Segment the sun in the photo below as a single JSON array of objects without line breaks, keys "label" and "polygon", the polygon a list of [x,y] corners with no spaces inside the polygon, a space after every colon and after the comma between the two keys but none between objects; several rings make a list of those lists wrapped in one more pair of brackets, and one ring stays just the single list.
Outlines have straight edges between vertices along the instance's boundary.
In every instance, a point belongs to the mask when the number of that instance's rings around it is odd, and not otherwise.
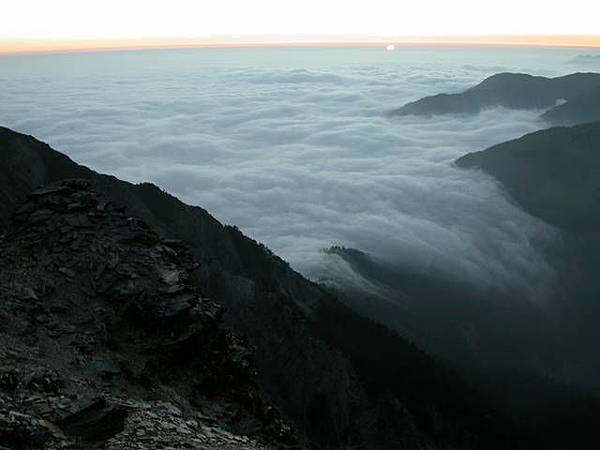
[{"label": "sun", "polygon": [[394,51],[396,48],[394,44],[389,44],[386,46],[386,50],[389,51]]}]

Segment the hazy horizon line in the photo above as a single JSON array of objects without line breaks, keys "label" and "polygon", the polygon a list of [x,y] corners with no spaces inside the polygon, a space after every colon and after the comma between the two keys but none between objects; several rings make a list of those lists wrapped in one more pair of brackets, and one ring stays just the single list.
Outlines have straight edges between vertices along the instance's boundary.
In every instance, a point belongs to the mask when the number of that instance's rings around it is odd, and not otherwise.
[{"label": "hazy horizon line", "polygon": [[221,48],[384,48],[392,43],[397,48],[416,48],[513,47],[570,48],[581,48],[600,49],[600,36],[549,35],[513,36],[434,36],[426,37],[344,36],[337,37],[329,36],[264,36],[242,37],[231,36],[202,38],[157,38],[77,40],[34,40],[22,41],[0,40],[0,55],[10,55],[48,53],[73,53],[150,50]]}]

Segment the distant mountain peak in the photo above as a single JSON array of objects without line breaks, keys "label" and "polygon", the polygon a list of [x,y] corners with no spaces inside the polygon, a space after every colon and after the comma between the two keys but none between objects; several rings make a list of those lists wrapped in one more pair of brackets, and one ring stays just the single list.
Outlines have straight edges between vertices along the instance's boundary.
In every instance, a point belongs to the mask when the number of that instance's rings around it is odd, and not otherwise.
[{"label": "distant mountain peak", "polygon": [[429,96],[407,104],[390,112],[389,116],[422,115],[429,116],[443,114],[475,114],[486,108],[501,107],[516,109],[547,109],[555,106],[558,100],[570,100],[600,86],[600,74],[594,73],[575,73],[564,76],[552,78],[527,74],[505,72],[490,76],[477,85],[462,92],[449,94],[440,94]]}]

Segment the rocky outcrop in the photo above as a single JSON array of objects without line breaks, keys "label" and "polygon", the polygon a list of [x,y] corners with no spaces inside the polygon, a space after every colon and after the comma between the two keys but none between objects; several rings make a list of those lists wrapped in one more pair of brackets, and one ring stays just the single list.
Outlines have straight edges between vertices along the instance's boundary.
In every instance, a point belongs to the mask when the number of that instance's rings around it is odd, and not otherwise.
[{"label": "rocky outcrop", "polygon": [[545,109],[553,107],[561,100],[568,101],[586,93],[600,85],[600,74],[592,73],[576,73],[560,77],[552,78],[515,73],[500,73],[487,78],[479,84],[461,93],[449,94],[440,94],[429,96],[407,104],[390,112],[390,116],[421,115],[429,116],[443,114],[475,114],[486,108],[501,107],[516,109]]},{"label": "rocky outcrop", "polygon": [[128,216],[123,208],[97,194],[86,180],[70,180],[31,192],[26,203],[16,211],[0,241],[0,444],[7,448],[206,448],[225,449],[302,448],[288,425],[280,419],[275,409],[263,401],[256,383],[252,349],[245,340],[222,326],[223,308],[203,295],[192,281],[198,265],[184,243],[163,238],[144,222]]},{"label": "rocky outcrop", "polygon": [[126,206],[131,215],[142,219],[165,236],[184,241],[189,247],[194,257],[201,265],[196,274],[196,281],[201,283],[206,295],[216,299],[226,308],[224,319],[227,324],[244,334],[255,348],[259,383],[269,396],[303,432],[310,434],[315,420],[311,415],[312,406],[326,392],[330,410],[342,411],[335,414],[336,427],[329,430],[328,440],[338,439],[351,425],[350,418],[360,402],[355,393],[361,389],[348,358],[325,342],[315,338],[311,329],[312,316],[315,305],[335,300],[332,296],[291,269],[288,264],[269,251],[266,247],[247,237],[234,227],[222,225],[202,208],[189,206],[150,183],[134,185],[111,176],[99,174],[77,163],[34,138],[0,127],[0,152],[3,162],[0,172],[0,231],[32,189],[68,178],[81,178],[91,181],[95,189],[110,200]]}]

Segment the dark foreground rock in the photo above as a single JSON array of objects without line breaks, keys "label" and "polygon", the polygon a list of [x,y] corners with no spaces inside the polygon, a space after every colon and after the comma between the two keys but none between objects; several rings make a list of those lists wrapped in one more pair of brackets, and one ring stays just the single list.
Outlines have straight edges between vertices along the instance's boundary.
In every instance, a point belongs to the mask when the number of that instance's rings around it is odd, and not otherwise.
[{"label": "dark foreground rock", "polygon": [[179,241],[165,240],[141,221],[126,215],[124,209],[96,194],[86,180],[70,180],[31,192],[26,203],[18,209],[0,241],[0,439],[0,448],[100,448],[110,449],[169,448],[261,449],[266,448],[301,448],[291,429],[262,398],[254,380],[253,352],[245,340],[222,327],[223,308],[203,295],[191,281],[197,266],[188,248]]},{"label": "dark foreground rock", "polygon": [[[204,209],[186,204],[151,183],[131,184],[108,175],[100,174],[74,162],[66,156],[32,137],[0,127],[0,156],[3,163],[0,167],[0,235],[7,225],[12,213],[19,208],[29,192],[40,185],[50,185],[66,178],[82,178],[92,182],[95,189],[108,199],[127,206],[130,214],[143,220],[166,237],[182,240],[186,243],[201,266],[196,273],[203,290],[209,297],[216,299],[227,309],[224,319],[229,326],[248,337],[255,349],[259,383],[276,405],[291,418],[303,433],[312,434],[316,424],[323,424],[322,415],[330,412],[335,425],[322,427],[316,438],[335,442],[342,441],[349,429],[358,430],[352,418],[364,400],[359,383],[349,360],[340,352],[314,336],[312,325],[315,305],[336,300],[318,286],[291,269],[288,264],[269,251],[266,247],[247,237],[234,227],[221,224]],[[311,406],[324,403],[326,407],[318,409]]]}]

